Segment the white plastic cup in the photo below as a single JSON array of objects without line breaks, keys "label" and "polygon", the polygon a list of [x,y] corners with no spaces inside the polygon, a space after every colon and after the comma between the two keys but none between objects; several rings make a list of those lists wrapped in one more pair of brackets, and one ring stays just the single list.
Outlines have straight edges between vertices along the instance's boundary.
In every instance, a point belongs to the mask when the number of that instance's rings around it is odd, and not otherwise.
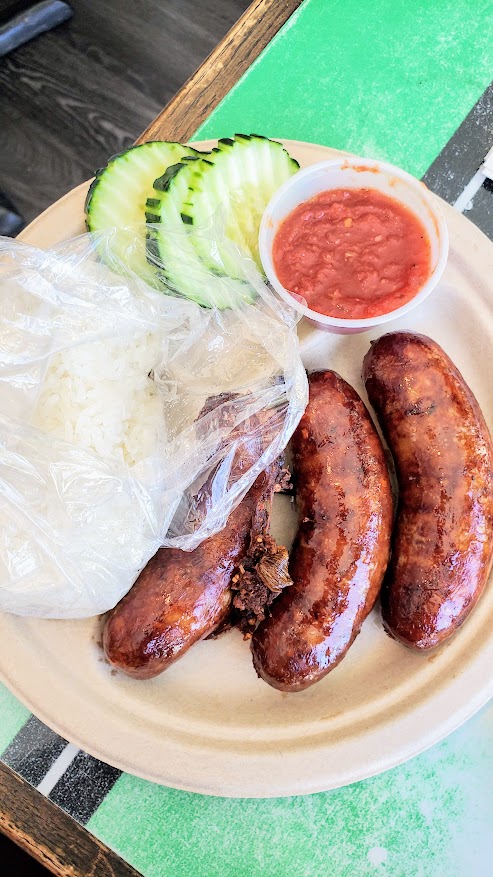
[{"label": "white plastic cup", "polygon": [[[274,194],[263,215],[259,235],[259,251],[266,276],[280,297],[320,329],[339,334],[350,334],[362,332],[401,317],[425,300],[437,284],[444,270],[448,254],[448,230],[437,200],[422,182],[397,167],[377,160],[352,156],[320,162],[300,171],[292,177]],[[275,236],[282,221],[300,204],[322,192],[336,188],[355,189],[374,189],[394,199],[409,209],[422,223],[428,235],[431,250],[430,275],[411,300],[399,308],[374,317],[363,319],[343,319],[325,315],[310,309],[301,297],[288,291],[279,281],[273,264],[272,249]]]}]

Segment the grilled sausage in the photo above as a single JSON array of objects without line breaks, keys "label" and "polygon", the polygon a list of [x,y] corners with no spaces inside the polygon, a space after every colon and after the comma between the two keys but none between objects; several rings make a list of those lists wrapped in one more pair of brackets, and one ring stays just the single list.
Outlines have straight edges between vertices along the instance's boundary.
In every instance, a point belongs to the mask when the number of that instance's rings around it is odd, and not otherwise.
[{"label": "grilled sausage", "polygon": [[383,449],[374,425],[361,399],[345,381],[332,371],[320,371],[309,375],[309,404],[292,438],[293,462],[300,516],[300,524],[290,560],[289,572],[294,583],[273,604],[271,616],[260,624],[252,638],[253,662],[259,676],[276,688],[292,692],[304,689],[320,679],[339,663],[356,637],[364,620],[374,605],[388,561],[392,520],[392,495]]},{"label": "grilled sausage", "polygon": [[[108,616],[103,631],[103,647],[110,663],[130,676],[141,679],[148,679],[164,671],[197,641],[206,637],[221,623],[229,612],[231,601],[230,583],[233,572],[248,549],[250,542],[268,528],[273,494],[280,468],[277,462],[260,474],[246,496],[231,514],[224,529],[203,542],[191,552],[162,547],[149,562],[129,592]],[[244,445],[233,461],[233,471],[246,467],[258,458],[258,448],[247,450]]]},{"label": "grilled sausage", "polygon": [[392,557],[382,595],[382,610],[384,625],[390,634],[408,646],[418,649],[428,649],[441,643],[463,623],[478,599],[489,574],[493,553],[493,450],[491,438],[476,400],[459,372],[438,344],[424,336],[406,332],[395,332],[379,337],[365,357],[363,374],[369,398],[376,411],[395,461],[400,493]]}]

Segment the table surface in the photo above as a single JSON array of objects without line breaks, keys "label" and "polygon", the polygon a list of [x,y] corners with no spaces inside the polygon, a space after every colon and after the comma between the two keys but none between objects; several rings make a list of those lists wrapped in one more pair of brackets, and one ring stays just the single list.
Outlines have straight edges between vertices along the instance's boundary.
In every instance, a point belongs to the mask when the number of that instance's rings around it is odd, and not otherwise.
[{"label": "table surface", "polygon": [[[211,798],[157,786],[120,772],[79,751],[45,727],[6,690],[0,686],[0,827],[58,874],[132,875],[136,869],[147,877],[243,877],[308,877],[387,874],[393,877],[464,877],[472,874],[493,875],[491,800],[493,785],[493,706],[486,708],[446,740],[411,761],[380,776],[333,792],[282,799],[254,800]],[[239,131],[315,142],[391,161],[419,177],[450,203],[456,203],[493,143],[493,49],[491,8],[477,0],[375,0],[282,2],[278,0],[258,0],[140,139],[182,139],[228,136]],[[464,205],[466,215],[493,240],[493,186],[488,179]]]}]

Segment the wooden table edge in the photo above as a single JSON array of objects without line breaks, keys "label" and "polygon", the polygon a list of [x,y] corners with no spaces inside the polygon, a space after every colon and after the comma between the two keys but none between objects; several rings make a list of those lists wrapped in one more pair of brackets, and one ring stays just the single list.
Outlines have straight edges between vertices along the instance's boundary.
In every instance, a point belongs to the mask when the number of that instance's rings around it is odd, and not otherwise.
[{"label": "wooden table edge", "polygon": [[[218,45],[138,139],[137,143],[158,139],[185,142],[190,138],[271,41],[292,14],[301,4],[302,0],[254,0]],[[224,132],[229,135],[235,132]]]},{"label": "wooden table edge", "polygon": [[58,877],[88,877],[93,874],[99,877],[140,877],[139,873],[72,818],[4,764],[0,762],[0,831]]}]

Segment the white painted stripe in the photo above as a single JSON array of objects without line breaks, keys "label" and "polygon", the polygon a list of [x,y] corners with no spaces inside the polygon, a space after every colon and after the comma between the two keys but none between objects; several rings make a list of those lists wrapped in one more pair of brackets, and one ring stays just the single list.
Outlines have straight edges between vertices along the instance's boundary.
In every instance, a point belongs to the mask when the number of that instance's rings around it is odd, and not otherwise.
[{"label": "white painted stripe", "polygon": [[486,177],[481,167],[475,174],[466,186],[453,205],[456,210],[461,213],[471,208],[473,199],[485,181]]},{"label": "white painted stripe", "polygon": [[489,179],[493,180],[493,146],[489,151],[485,158],[482,168],[483,172]]},{"label": "white painted stripe", "polygon": [[473,199],[487,178],[493,179],[493,146],[487,154],[481,166],[468,183],[453,205],[456,210],[461,213],[467,210],[471,209]]},{"label": "white painted stripe", "polygon": [[80,750],[75,744],[68,743],[55,761],[37,787],[37,790],[43,794],[48,796],[58,781],[73,761]]}]

